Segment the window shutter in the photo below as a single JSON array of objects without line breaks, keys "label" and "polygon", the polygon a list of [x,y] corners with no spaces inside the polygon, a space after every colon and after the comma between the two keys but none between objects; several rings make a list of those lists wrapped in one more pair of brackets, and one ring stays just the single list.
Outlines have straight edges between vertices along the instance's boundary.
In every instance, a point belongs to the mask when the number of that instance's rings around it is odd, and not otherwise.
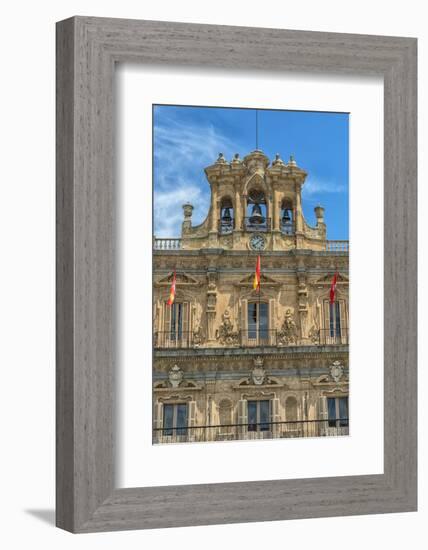
[{"label": "window shutter", "polygon": [[242,399],[238,401],[238,423],[240,426],[238,427],[238,431],[240,434],[244,434],[247,432],[247,428],[246,424],[248,423],[247,408],[247,400],[243,399]]},{"label": "window shutter", "polygon": [[[280,417],[280,413],[279,398],[274,398],[271,402],[271,422],[280,422],[281,418]],[[272,430],[271,430],[273,434],[278,434],[280,430],[280,424],[273,424],[272,426]]]},{"label": "window shutter", "polygon": [[183,344],[190,344],[189,323],[189,305],[191,305],[187,302],[183,302],[182,305],[182,336]]},{"label": "window shutter", "polygon": [[268,325],[269,333],[269,337],[270,345],[274,345],[276,344],[275,333],[274,329],[276,328],[275,325],[275,299],[269,299],[269,327]]},{"label": "window shutter", "polygon": [[246,299],[242,299],[244,300],[241,300],[241,323],[240,321],[241,339],[243,345],[247,344],[248,330],[248,323],[247,316],[248,302]]},{"label": "window shutter", "polygon": [[342,343],[346,343],[347,341],[347,326],[346,311],[345,302],[344,300],[340,300],[339,304],[340,310],[340,317],[341,335],[341,339]]},{"label": "window shutter", "polygon": [[195,441],[196,439],[197,431],[196,429],[192,429],[192,427],[196,426],[196,402],[194,401],[189,401],[188,406],[188,427],[190,428],[188,434],[188,441]]},{"label": "window shutter", "polygon": [[196,401],[191,401],[188,403],[189,411],[188,422],[188,426],[191,427],[196,425]]},{"label": "window shutter", "polygon": [[161,439],[162,434],[161,432],[157,430],[158,429],[162,428],[163,422],[163,404],[158,402],[156,402],[154,406],[154,420],[153,424],[156,431],[154,431],[153,436],[153,442],[155,443],[160,441]]},{"label": "window shutter", "polygon": [[163,331],[168,332],[170,332],[171,316],[171,307],[166,304],[168,303],[164,302],[164,308],[163,306],[164,312],[164,320]]}]

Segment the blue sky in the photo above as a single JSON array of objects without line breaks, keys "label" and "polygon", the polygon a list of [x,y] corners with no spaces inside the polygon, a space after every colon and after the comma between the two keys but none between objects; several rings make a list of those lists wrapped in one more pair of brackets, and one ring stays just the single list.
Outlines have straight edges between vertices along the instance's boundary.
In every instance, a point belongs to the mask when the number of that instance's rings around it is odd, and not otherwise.
[{"label": "blue sky", "polygon": [[[203,169],[214,163],[221,151],[229,161],[238,152],[242,158],[256,148],[255,133],[255,111],[247,109],[171,106],[156,105],[153,110],[154,168],[154,219],[155,235],[159,237],[178,237],[181,233],[181,223],[183,219],[182,204],[188,201],[194,205],[193,220],[194,225],[203,222],[208,211],[210,198],[210,188]],[[258,110],[258,136],[259,148],[272,160],[277,152],[285,162],[292,153],[298,165],[308,173],[302,194],[304,215],[309,225],[316,225],[314,207],[318,204],[324,205],[328,239],[348,239],[349,227],[348,190],[349,138],[349,115],[345,113]]]}]

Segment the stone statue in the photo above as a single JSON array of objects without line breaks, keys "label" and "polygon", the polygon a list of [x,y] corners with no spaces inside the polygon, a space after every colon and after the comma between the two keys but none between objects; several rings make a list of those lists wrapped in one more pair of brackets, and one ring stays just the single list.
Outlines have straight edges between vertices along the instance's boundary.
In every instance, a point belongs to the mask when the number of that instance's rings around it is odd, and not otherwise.
[{"label": "stone statue", "polygon": [[278,343],[281,345],[285,345],[296,344],[297,340],[297,328],[293,318],[292,310],[288,308],[285,314],[285,318],[281,328],[278,334]]},{"label": "stone statue", "polygon": [[216,332],[216,337],[222,345],[238,345],[238,332],[233,330],[234,326],[231,320],[229,310],[226,309],[222,316],[222,323],[219,328]]},{"label": "stone statue", "polygon": [[193,343],[194,347],[198,347],[202,344],[204,343],[204,337],[202,329],[202,328],[199,324],[199,327],[193,331]]}]

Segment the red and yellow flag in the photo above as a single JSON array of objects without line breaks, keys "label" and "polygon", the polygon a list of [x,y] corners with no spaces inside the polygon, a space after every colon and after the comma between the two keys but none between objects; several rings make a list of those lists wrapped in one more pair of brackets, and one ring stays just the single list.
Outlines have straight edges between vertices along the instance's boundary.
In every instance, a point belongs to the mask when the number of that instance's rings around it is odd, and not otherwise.
[{"label": "red and yellow flag", "polygon": [[172,283],[170,289],[169,300],[168,298],[167,304],[168,306],[172,306],[174,302],[175,298],[176,288],[176,272],[174,271]]},{"label": "red and yellow flag", "polygon": [[338,272],[336,271],[333,277],[330,289],[330,304],[334,304],[335,300],[336,291],[337,281]]},{"label": "red and yellow flag", "polygon": [[257,290],[257,292],[260,292],[261,272],[261,263],[260,254],[257,258],[256,268],[254,277],[253,288],[255,290]]}]

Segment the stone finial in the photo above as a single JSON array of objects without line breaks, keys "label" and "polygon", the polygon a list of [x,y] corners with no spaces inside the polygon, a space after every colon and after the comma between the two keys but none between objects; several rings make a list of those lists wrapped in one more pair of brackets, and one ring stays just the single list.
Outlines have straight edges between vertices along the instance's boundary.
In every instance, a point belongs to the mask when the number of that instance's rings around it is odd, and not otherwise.
[{"label": "stone finial", "polygon": [[314,210],[317,220],[318,223],[324,223],[324,214],[325,210],[322,206],[318,205],[314,208]]},{"label": "stone finial", "polygon": [[281,158],[279,153],[277,153],[273,162],[272,163],[273,166],[281,165],[285,165],[284,161]]},{"label": "stone finial", "polygon": [[242,161],[239,156],[239,153],[237,153],[234,156],[233,160],[232,158],[232,164],[241,164],[242,162]]},{"label": "stone finial", "polygon": [[216,161],[216,164],[225,164],[226,162],[226,160],[223,153],[221,152],[220,152],[218,157]]},{"label": "stone finial", "polygon": [[192,217],[193,207],[194,209],[193,205],[187,202],[182,206],[184,213],[184,217],[188,219]]},{"label": "stone finial", "polygon": [[290,155],[289,161],[288,162],[288,166],[297,167],[297,164],[295,160],[293,155]]}]

